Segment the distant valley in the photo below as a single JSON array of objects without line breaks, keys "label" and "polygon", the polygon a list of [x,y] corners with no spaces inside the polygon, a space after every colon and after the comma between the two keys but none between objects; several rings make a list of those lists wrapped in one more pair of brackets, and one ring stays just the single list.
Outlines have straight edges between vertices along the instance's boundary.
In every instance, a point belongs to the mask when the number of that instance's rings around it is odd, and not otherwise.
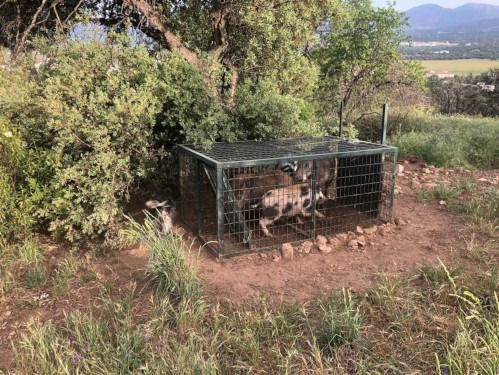
[{"label": "distant valley", "polygon": [[467,4],[453,9],[431,4],[426,4],[411,9],[406,12],[409,23],[408,34],[413,40],[412,46],[404,46],[404,52],[409,59],[435,59],[440,60],[444,59],[471,58],[499,59],[499,6],[480,4]]}]

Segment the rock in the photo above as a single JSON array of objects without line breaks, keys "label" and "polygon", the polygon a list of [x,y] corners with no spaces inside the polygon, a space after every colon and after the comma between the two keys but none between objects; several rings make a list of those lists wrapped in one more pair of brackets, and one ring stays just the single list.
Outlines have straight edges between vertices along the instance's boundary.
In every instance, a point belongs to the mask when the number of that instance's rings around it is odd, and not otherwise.
[{"label": "rock", "polygon": [[348,247],[355,249],[357,249],[359,245],[358,240],[356,239],[351,239],[348,243]]},{"label": "rock", "polygon": [[380,232],[378,233],[382,236],[387,236],[385,235],[389,234],[389,230],[385,227],[381,227],[378,232]]},{"label": "rock", "polygon": [[356,229],[356,234],[360,234],[358,235],[364,234],[364,230],[359,226],[357,226]]},{"label": "rock", "polygon": [[328,240],[327,239],[325,236],[321,235],[317,235],[316,239],[316,243],[319,245],[327,245]]},{"label": "rock", "polygon": [[341,243],[345,243],[346,242],[348,238],[348,234],[346,233],[338,233],[336,236]]},{"label": "rock", "polygon": [[267,259],[268,255],[269,254],[264,253],[260,253],[259,256],[263,259]]},{"label": "rock", "polygon": [[294,250],[293,246],[289,243],[286,243],[282,245],[281,249],[281,253],[282,259],[287,260],[292,260],[294,256]]},{"label": "rock", "polygon": [[413,156],[410,156],[406,159],[411,163],[417,163],[418,161],[417,157]]},{"label": "rock", "polygon": [[479,178],[478,181],[480,182],[484,182],[485,183],[490,182],[485,178]]},{"label": "rock", "polygon": [[403,165],[399,164],[397,166],[397,174],[399,175],[403,175],[404,173],[404,169],[405,169]]},{"label": "rock", "polygon": [[443,200],[441,200],[440,199],[439,204],[443,206],[447,205],[447,202]]},{"label": "rock", "polygon": [[327,254],[333,251],[332,247],[326,244],[320,244],[318,247],[320,252],[326,254]]},{"label": "rock", "polygon": [[309,254],[311,251],[314,245],[311,241],[304,241],[301,246],[300,248],[300,252],[302,252],[306,254]]},{"label": "rock", "polygon": [[280,258],[279,256],[275,254],[274,253],[272,257],[274,262],[277,262],[281,260],[281,256]]},{"label": "rock", "polygon": [[329,239],[329,243],[333,248],[338,247],[342,245],[342,241],[336,237],[330,237]]},{"label": "rock", "polygon": [[374,226],[364,229],[364,232],[369,235],[374,234],[378,231],[378,227],[377,226]]},{"label": "rock", "polygon": [[431,172],[432,171],[428,168],[423,168],[423,173],[426,174],[430,174]]},{"label": "rock", "polygon": [[405,225],[408,223],[405,220],[399,217],[398,217],[394,219],[394,223],[398,226]]},{"label": "rock", "polygon": [[356,239],[358,246],[363,247],[367,246],[366,245],[366,240],[364,236],[360,236]]},{"label": "rock", "polygon": [[458,167],[458,169],[457,169],[459,173],[464,173],[465,170],[464,167]]}]

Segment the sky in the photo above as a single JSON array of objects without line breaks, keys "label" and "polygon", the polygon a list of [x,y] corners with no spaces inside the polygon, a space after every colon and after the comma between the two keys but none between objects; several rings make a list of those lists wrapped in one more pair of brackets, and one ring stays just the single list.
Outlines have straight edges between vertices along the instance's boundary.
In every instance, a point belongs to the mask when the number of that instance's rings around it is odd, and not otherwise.
[{"label": "sky", "polygon": [[[499,0],[396,0],[396,6],[400,11],[405,11],[413,7],[424,4],[434,4],[439,5],[444,7],[453,8],[463,5],[467,3],[473,3],[490,4],[499,6]],[[373,0],[374,5],[383,5],[387,3],[387,0]]]}]

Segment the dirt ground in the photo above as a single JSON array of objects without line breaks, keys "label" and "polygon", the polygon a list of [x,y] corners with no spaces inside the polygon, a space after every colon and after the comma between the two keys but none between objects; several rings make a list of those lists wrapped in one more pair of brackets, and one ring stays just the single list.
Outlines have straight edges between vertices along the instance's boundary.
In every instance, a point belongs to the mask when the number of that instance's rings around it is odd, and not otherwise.
[{"label": "dirt ground", "polygon": [[[445,202],[423,201],[416,196],[419,189],[432,187],[436,182],[451,185],[462,179],[473,179],[477,184],[477,191],[499,184],[499,171],[476,172],[438,169],[416,162],[404,162],[397,178],[395,214],[397,224],[378,230],[375,234],[366,235],[366,246],[360,249],[352,249],[345,245],[335,246],[331,253],[325,254],[315,248],[308,254],[296,252],[293,260],[282,260],[278,251],[220,260],[205,250],[198,252],[198,244],[194,244],[191,250],[208,299],[216,301],[240,301],[262,295],[275,301],[293,301],[304,302],[339,288],[349,288],[355,292],[363,292],[376,281],[385,277],[406,274],[417,269],[422,265],[462,259],[472,235],[463,216],[449,210]],[[63,295],[58,296],[48,287],[31,289],[20,295],[8,295],[0,300],[0,372],[11,367],[13,359],[11,340],[17,340],[31,319],[56,321],[63,318],[65,313],[75,309],[86,310],[97,308],[103,288],[110,288],[116,296],[134,291],[143,302],[136,315],[141,315],[140,308],[146,310],[152,289],[144,272],[149,254],[146,248],[140,247],[122,251],[103,258],[92,259],[88,261],[90,277],[72,281],[71,286]],[[52,245],[46,256],[50,264],[56,264],[67,256],[67,251]],[[489,241],[485,236],[481,236],[474,241]]]}]

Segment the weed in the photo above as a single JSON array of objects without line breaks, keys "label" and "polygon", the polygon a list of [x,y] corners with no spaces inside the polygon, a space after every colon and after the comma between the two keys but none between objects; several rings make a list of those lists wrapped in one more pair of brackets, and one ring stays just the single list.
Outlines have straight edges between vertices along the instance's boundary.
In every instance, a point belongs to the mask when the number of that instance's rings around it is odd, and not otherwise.
[{"label": "weed", "polygon": [[391,137],[391,143],[399,147],[400,154],[403,158],[407,155],[415,155],[429,163],[442,167],[455,167],[460,166],[484,169],[491,169],[499,167],[499,126],[496,119],[477,118],[462,116],[453,116],[433,115],[426,113],[415,112],[407,118],[406,124],[400,133]]},{"label": "weed", "polygon": [[47,279],[47,275],[45,271],[42,267],[35,267],[37,268],[28,269],[25,273],[23,277],[24,284],[26,288],[31,289],[39,287],[45,283]]},{"label": "weed", "polygon": [[43,258],[44,253],[42,248],[36,240],[32,238],[29,238],[25,240],[24,239],[23,243],[16,248],[16,254],[18,261],[19,261],[25,264],[38,264]]},{"label": "weed", "polygon": [[[431,288],[436,289],[443,287],[441,286],[448,284],[451,280],[453,284],[455,279],[455,278],[459,276],[462,271],[457,267],[449,269],[440,265],[436,266],[429,265],[425,265],[420,268],[419,275]],[[455,284],[452,285],[455,287]]]},{"label": "weed", "polygon": [[164,236],[158,232],[154,224],[154,218],[148,213],[143,226],[130,219],[131,226],[129,233],[143,244],[149,247],[151,254],[147,267],[148,272],[154,279],[157,283],[158,289],[178,301],[185,299],[198,299],[201,295],[201,284],[195,273],[191,265],[184,255],[185,245],[182,237],[174,234]]},{"label": "weed", "polygon": [[471,219],[472,224],[481,231],[492,235],[497,234],[499,227],[499,189],[492,189],[474,198],[470,202],[466,203],[464,209]]},{"label": "weed", "polygon": [[474,374],[495,375],[499,372],[499,300],[496,292],[494,295],[493,300],[492,312],[485,310],[479,298],[472,293],[465,292],[455,297],[464,302],[464,307],[462,311],[462,316],[458,320],[458,327],[454,340],[448,345],[443,364],[438,356],[436,356],[437,369],[441,375],[446,373],[456,375]]},{"label": "weed", "polygon": [[58,264],[56,271],[56,276],[54,279],[54,293],[59,296],[63,295],[66,291],[68,289],[70,280],[76,276],[80,268],[80,261],[73,256],[65,258],[62,262]]},{"label": "weed", "polygon": [[357,341],[360,335],[360,330],[362,326],[363,318],[358,307],[355,308],[350,291],[343,290],[342,295],[343,299],[339,307],[334,304],[321,302],[320,307],[322,314],[322,323],[317,334],[318,344],[322,351],[331,351],[335,348],[344,345],[352,345]]},{"label": "weed", "polygon": [[457,185],[456,186],[457,190],[463,193],[466,193],[471,192],[476,188],[477,184],[476,180],[472,177],[468,176],[465,176],[465,177],[457,181]]}]

